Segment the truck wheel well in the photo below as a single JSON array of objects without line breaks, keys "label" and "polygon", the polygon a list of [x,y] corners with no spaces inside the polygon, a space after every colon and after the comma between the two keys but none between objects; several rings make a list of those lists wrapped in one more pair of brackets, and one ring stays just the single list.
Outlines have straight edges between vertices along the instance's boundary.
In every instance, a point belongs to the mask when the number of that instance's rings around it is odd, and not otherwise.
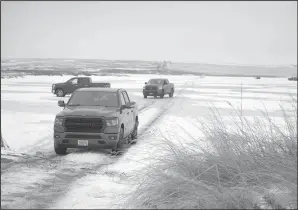
[{"label": "truck wheel well", "polygon": [[63,88],[57,88],[55,91],[56,94],[57,90],[62,90],[64,92]]}]

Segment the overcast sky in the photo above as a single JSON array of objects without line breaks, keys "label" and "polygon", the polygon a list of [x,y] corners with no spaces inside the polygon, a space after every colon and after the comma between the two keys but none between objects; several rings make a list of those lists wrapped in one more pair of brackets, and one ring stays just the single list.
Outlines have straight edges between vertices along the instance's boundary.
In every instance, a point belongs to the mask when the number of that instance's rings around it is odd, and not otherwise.
[{"label": "overcast sky", "polygon": [[186,62],[220,63],[255,64],[268,64],[272,65],[287,64],[297,64],[297,2],[259,2],[255,1],[249,2],[193,2],[175,1],[161,2],[155,1],[141,2],[100,2],[93,1],[87,2],[81,1],[53,2],[47,1],[33,2],[13,2],[1,2],[1,58],[78,58],[152,60],[166,60]]}]

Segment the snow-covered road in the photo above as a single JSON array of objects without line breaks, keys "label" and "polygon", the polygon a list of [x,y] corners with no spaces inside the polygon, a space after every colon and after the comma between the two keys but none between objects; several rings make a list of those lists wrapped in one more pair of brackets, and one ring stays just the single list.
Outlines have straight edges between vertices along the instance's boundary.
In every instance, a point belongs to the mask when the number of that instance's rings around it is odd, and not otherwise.
[{"label": "snow-covered road", "polygon": [[283,113],[277,111],[280,102],[291,102],[288,93],[297,95],[297,83],[287,81],[287,79],[277,79],[231,78],[209,77],[203,78],[191,76],[159,76],[166,77],[175,84],[176,90],[174,98],[155,99],[153,98],[143,99],[141,90],[143,85],[152,75],[131,75],[127,77],[94,77],[92,81],[110,81],[113,87],[119,87],[127,89],[131,99],[139,104],[140,114],[140,126],[138,143],[129,147],[127,152],[121,156],[112,159],[105,151],[89,151],[73,149],[65,156],[56,156],[53,150],[52,134],[53,122],[55,115],[61,108],[57,106],[58,98],[50,93],[51,84],[66,80],[71,76],[55,77],[44,77],[46,76],[6,79],[1,80],[1,118],[2,134],[6,141],[13,150],[13,154],[18,156],[11,161],[11,154],[6,154],[2,150],[1,159],[1,208],[119,208],[125,204],[125,195],[131,188],[131,173],[135,170],[150,164],[150,156],[157,155],[156,149],[161,140],[161,136],[169,138],[173,141],[181,139],[188,140],[185,130],[194,138],[203,137],[191,122],[193,118],[208,116],[208,107],[206,102],[211,102],[219,108],[220,113],[225,116],[233,113],[226,101],[239,108],[240,102],[240,84],[243,84],[242,102],[243,106],[243,113],[247,116],[254,116],[262,114],[256,109],[265,106],[271,115],[278,117]]}]

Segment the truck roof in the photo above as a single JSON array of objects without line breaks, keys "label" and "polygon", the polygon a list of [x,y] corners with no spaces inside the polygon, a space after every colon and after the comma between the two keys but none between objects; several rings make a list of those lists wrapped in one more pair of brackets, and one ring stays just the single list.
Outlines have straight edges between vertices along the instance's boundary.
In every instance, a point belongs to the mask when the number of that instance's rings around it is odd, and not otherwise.
[{"label": "truck roof", "polygon": [[70,78],[73,79],[85,78],[91,78],[91,77],[77,76]]},{"label": "truck roof", "polygon": [[112,92],[116,92],[122,89],[120,88],[110,88],[94,87],[90,87],[86,88],[80,88],[75,91],[78,92],[83,92],[87,91],[85,92],[92,91],[97,91]]},{"label": "truck roof", "polygon": [[150,78],[152,79],[148,79],[151,80],[167,80],[164,78]]}]

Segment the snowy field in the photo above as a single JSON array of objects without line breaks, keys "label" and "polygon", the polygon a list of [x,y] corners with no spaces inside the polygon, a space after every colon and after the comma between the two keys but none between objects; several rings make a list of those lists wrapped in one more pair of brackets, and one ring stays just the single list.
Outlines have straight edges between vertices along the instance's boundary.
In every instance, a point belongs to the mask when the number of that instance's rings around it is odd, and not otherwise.
[{"label": "snowy field", "polygon": [[[284,78],[263,78],[259,80],[252,78],[206,77],[202,78],[193,76],[130,75],[126,77],[91,77],[94,82],[106,81],[110,82],[113,88],[123,88],[127,90],[130,98],[138,103],[140,112],[139,138],[137,144],[130,146],[127,152],[121,156],[114,158],[109,157],[104,151],[88,151],[73,149],[65,156],[56,156],[53,150],[53,123],[55,116],[62,108],[57,106],[57,101],[62,100],[51,93],[51,84],[68,80],[72,76],[28,76],[24,78],[1,79],[1,124],[2,136],[10,147],[10,151],[1,151],[1,208],[119,208],[130,205],[126,203],[125,196],[131,189],[132,182],[131,177],[134,170],[144,167],[150,167],[150,156],[158,156],[156,149],[165,137],[179,144],[183,140],[184,144],[193,138],[204,138],[195,126],[196,120],[203,120],[210,115],[209,106],[215,106],[228,124],[229,116],[236,115],[231,105],[238,109],[242,106],[242,113],[249,118],[262,115],[261,110],[265,110],[278,121],[283,114],[280,110],[280,104],[289,112],[292,100],[291,95],[297,98],[297,82],[291,82]],[[167,96],[163,99],[143,98],[142,89],[144,82],[153,77],[165,77],[175,84],[175,93],[173,99]],[[65,96],[64,101],[68,100],[69,96]]]}]

